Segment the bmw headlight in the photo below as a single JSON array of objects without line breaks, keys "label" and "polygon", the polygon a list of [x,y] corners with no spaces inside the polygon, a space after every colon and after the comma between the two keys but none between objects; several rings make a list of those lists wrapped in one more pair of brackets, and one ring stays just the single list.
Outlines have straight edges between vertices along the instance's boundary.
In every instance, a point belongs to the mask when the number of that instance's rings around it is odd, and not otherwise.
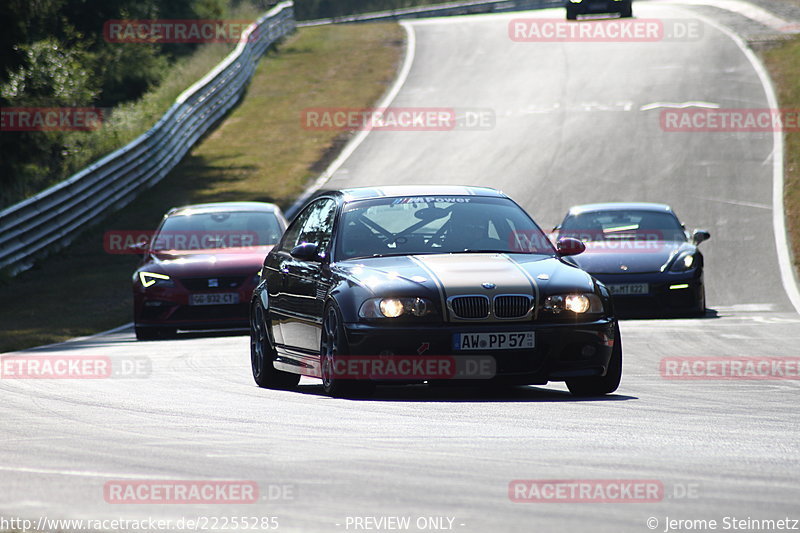
[{"label": "bmw headlight", "polygon": [[673,262],[670,268],[670,271],[677,272],[683,272],[687,271],[691,269],[695,266],[695,255],[689,251],[678,256]]},{"label": "bmw headlight", "polygon": [[162,287],[174,287],[174,283],[168,275],[152,272],[140,271],[138,273],[139,279],[143,288],[148,288],[153,286]]},{"label": "bmw headlight", "polygon": [[547,312],[558,314],[564,312],[576,314],[598,314],[603,312],[603,305],[601,299],[596,295],[592,293],[577,293],[575,294],[555,295],[547,297],[544,302],[542,309]]},{"label": "bmw headlight", "polygon": [[429,300],[422,298],[372,298],[365,301],[361,306],[359,312],[359,316],[363,318],[396,318],[404,315],[409,316],[422,317],[433,313],[433,304]]}]

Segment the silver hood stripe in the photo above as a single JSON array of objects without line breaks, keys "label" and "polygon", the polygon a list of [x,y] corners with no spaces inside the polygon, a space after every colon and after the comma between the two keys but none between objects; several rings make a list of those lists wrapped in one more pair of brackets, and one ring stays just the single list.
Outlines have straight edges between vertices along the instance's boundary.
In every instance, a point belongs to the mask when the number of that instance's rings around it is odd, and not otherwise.
[{"label": "silver hood stripe", "polygon": [[445,314],[447,314],[446,299],[445,289],[444,288],[442,282],[435,273],[434,271],[427,267],[427,265],[420,258],[424,256],[409,256],[410,259],[422,269],[426,272],[436,286],[440,297],[440,302],[441,308]]},{"label": "silver hood stripe", "polygon": [[[426,271],[435,282],[440,292],[442,308],[447,313],[446,301],[450,297],[482,294],[490,297],[502,294],[530,294],[536,301],[538,294],[536,283],[521,266],[505,254],[481,254],[435,255],[414,256],[412,259]],[[495,289],[486,289],[481,285],[487,282],[495,284]]]}]

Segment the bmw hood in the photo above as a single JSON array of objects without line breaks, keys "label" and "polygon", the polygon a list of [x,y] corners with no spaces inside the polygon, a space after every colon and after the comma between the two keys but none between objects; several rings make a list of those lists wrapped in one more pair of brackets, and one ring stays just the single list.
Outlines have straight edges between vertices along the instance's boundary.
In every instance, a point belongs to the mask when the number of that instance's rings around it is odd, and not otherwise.
[{"label": "bmw hood", "polygon": [[439,294],[445,297],[482,294],[534,294],[541,291],[545,294],[553,294],[565,290],[572,291],[577,290],[594,291],[593,280],[586,272],[565,263],[557,258],[539,255],[490,253],[441,254],[362,259],[357,262],[345,262],[337,264],[354,282],[369,289],[375,295],[404,295]]}]

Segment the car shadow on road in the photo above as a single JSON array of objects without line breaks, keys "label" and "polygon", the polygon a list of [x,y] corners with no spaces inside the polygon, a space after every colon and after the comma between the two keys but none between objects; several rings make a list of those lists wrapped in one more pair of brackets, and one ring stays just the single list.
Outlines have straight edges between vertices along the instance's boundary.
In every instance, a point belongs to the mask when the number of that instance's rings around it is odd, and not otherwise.
[{"label": "car shadow on road", "polygon": [[[566,391],[533,386],[499,387],[472,387],[450,386],[405,385],[407,386],[379,386],[371,396],[360,398],[350,398],[353,401],[423,402],[479,403],[486,402],[510,403],[533,402],[600,402],[638,400],[637,397],[621,394],[612,394],[603,396],[585,397],[575,396]],[[324,392],[321,384],[303,384],[297,387],[297,391],[304,394],[329,398]]]},{"label": "car shadow on road", "polygon": [[191,339],[208,338],[223,337],[244,336],[249,335],[249,331],[246,327],[241,329],[208,330],[188,331],[179,331],[173,339]]},{"label": "car shadow on road", "polygon": [[633,313],[618,313],[618,317],[620,321],[639,320],[676,320],[680,319],[687,320],[699,320],[714,319],[721,318],[717,310],[711,308],[707,308],[704,314],[691,316],[663,314]]}]

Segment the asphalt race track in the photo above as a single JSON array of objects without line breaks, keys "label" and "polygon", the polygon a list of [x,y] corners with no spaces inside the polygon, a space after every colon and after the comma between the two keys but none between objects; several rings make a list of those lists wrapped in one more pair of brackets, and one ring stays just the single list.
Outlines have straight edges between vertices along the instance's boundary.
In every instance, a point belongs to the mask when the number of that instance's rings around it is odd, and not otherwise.
[{"label": "asphalt race track", "polygon": [[[664,105],[700,102],[726,108],[768,108],[770,102],[755,67],[730,35],[678,7],[640,2],[635,6],[638,18],[689,21],[703,28],[700,39],[633,43],[606,42],[524,43],[509,40],[508,21],[518,17],[563,18],[563,10],[413,21],[416,55],[393,106],[483,110],[492,120],[492,127],[441,132],[373,132],[335,172],[329,187],[411,183],[457,183],[500,187],[523,205],[547,229],[558,222],[570,205],[595,201],[633,200],[669,202],[689,228],[708,228],[713,238],[703,245],[709,313],[707,318],[623,321],[624,377],[618,393],[603,398],[575,400],[561,384],[496,392],[423,388],[385,389],[368,402],[323,397],[317,381],[303,379],[298,393],[262,390],[252,382],[247,336],[184,335],[173,341],[136,342],[130,330],[27,352],[38,355],[92,355],[112,358],[115,370],[134,376],[92,380],[1,380],[0,517],[95,519],[158,517],[175,521],[203,517],[278,517],[279,531],[389,531],[357,518],[411,517],[410,531],[432,531],[436,525],[462,532],[664,532],[666,519],[716,520],[721,530],[725,519],[800,519],[800,380],[665,380],[660,365],[665,357],[797,357],[800,353],[800,321],[783,286],[773,225],[774,134],[663,132],[659,118]],[[226,504],[114,504],[103,495],[106,483],[152,480],[248,480],[259,485],[258,502]],[[512,502],[508,492],[512,480],[633,480],[663,487],[657,498],[633,503]]]}]

